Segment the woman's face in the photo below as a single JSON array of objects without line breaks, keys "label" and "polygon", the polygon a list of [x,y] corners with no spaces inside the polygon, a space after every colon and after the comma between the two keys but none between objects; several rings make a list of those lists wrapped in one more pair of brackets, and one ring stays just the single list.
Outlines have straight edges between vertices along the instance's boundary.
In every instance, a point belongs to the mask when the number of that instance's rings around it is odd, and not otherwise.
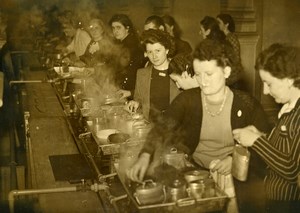
[{"label": "woman's face", "polygon": [[225,25],[223,21],[219,18],[217,18],[218,24],[219,24],[219,28],[224,32],[225,32],[228,26],[229,25]]},{"label": "woman's face", "polygon": [[259,73],[263,83],[263,93],[266,95],[271,95],[277,103],[285,104],[286,103],[290,101],[290,97],[291,93],[290,89],[292,85],[292,81],[291,80],[286,78],[282,79],[277,78],[271,75],[268,71],[262,69],[258,71],[260,72]]},{"label": "woman's face", "polygon": [[121,40],[122,41],[129,33],[129,29],[126,28],[122,23],[118,22],[113,22],[111,28],[112,26],[112,31],[114,36],[117,40]]},{"label": "woman's face", "polygon": [[206,39],[210,32],[209,28],[208,30],[205,30],[203,26],[201,25],[200,24],[200,29],[199,34],[203,37],[201,38]]},{"label": "woman's face", "polygon": [[76,34],[76,30],[73,26],[69,25],[64,25],[63,28],[63,30],[66,36],[68,37],[72,37]]},{"label": "woman's face", "polygon": [[167,60],[167,55],[169,51],[169,50],[164,47],[164,46],[159,43],[155,43],[153,44],[147,43],[146,46],[146,54],[150,61],[154,66],[155,67],[159,67],[159,66],[164,64]]},{"label": "woman's face", "polygon": [[89,27],[89,31],[94,41],[95,40],[102,38],[104,31],[103,27],[98,23],[96,22],[90,22]]},{"label": "woman's face", "polygon": [[223,92],[224,91],[226,78],[228,78],[230,74],[231,70],[231,68],[227,66],[224,68],[217,65],[217,61],[215,60],[206,61],[201,61],[198,59],[194,59],[193,64],[195,75],[195,77],[199,84],[202,91],[203,91],[204,95],[209,96],[216,95]]},{"label": "woman's face", "polygon": [[171,26],[167,24],[165,24],[165,26],[166,32],[167,32],[172,36],[174,36],[173,30],[174,26]]}]

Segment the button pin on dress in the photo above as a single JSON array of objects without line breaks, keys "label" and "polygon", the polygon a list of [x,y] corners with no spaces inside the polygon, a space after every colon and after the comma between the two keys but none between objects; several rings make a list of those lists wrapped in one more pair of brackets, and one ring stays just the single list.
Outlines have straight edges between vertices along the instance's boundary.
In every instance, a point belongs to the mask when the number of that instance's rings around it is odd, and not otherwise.
[{"label": "button pin on dress", "polygon": [[283,132],[287,131],[287,129],[285,125],[283,125],[280,127],[281,131],[285,131]]},{"label": "button pin on dress", "polygon": [[239,117],[243,116],[242,115],[242,111],[240,110],[238,110],[237,115]]}]

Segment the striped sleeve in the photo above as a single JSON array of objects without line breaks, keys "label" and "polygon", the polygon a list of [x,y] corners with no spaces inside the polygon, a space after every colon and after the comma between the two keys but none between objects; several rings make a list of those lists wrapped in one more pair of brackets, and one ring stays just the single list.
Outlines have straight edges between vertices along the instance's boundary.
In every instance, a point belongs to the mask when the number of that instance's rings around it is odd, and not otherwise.
[{"label": "striped sleeve", "polygon": [[282,131],[284,124],[279,126],[273,130],[272,134],[269,138],[263,137],[258,138],[252,147],[264,160],[271,169],[279,175],[289,181],[293,182],[297,177],[299,173],[300,145],[300,116],[294,116],[288,119],[290,123],[293,123],[293,126],[288,128],[287,131]]}]

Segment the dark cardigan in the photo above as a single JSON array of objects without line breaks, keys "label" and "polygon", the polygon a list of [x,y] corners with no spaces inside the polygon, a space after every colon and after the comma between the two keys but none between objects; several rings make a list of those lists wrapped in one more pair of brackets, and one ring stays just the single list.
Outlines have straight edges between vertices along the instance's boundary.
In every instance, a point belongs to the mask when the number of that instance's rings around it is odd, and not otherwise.
[{"label": "dark cardigan", "polygon": [[[199,142],[201,126],[202,124],[202,105],[200,88],[193,89],[187,90],[177,96],[165,113],[164,117],[154,125],[148,136],[144,146],[141,152],[145,152],[153,154],[157,143],[162,143],[167,146],[172,145],[178,149],[190,155],[194,152]],[[238,90],[233,90],[234,95],[231,113],[231,123],[232,129],[241,128],[245,127],[249,125],[253,125],[262,132],[268,133],[270,130],[269,124],[265,113],[262,107],[258,101],[246,93]]]}]

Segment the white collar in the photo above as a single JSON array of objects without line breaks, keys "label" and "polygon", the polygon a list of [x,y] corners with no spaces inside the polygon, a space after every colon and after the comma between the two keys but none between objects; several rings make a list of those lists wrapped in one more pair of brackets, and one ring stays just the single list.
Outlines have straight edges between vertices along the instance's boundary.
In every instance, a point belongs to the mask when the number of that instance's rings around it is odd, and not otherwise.
[{"label": "white collar", "polygon": [[279,118],[285,113],[287,113],[293,110],[298,100],[297,98],[296,100],[290,103],[288,103],[284,104],[278,114],[278,118]]}]

